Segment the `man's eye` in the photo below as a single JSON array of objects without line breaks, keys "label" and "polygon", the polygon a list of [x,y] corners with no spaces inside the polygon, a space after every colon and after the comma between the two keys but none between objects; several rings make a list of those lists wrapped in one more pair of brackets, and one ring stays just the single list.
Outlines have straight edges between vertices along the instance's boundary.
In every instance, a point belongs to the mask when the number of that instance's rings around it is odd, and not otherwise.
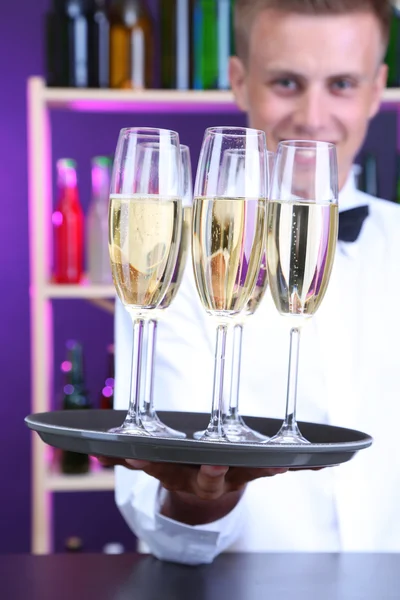
[{"label": "man's eye", "polygon": [[297,85],[295,81],[287,78],[283,78],[275,81],[274,84],[276,86],[282,88],[286,90],[295,90],[297,89]]},{"label": "man's eye", "polygon": [[354,84],[352,81],[345,79],[341,80],[338,80],[334,82],[333,81],[332,87],[334,90],[339,91],[344,91],[349,90],[354,88]]}]

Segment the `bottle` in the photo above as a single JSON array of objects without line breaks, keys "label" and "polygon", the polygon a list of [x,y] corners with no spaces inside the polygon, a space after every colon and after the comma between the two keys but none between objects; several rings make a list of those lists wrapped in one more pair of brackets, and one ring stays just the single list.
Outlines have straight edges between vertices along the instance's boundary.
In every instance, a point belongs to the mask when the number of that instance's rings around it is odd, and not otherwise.
[{"label": "bottle", "polygon": [[[111,410],[114,408],[114,345],[110,344],[107,348],[108,357],[107,362],[107,376],[104,382],[100,396],[100,404],[99,402],[100,409]],[[112,466],[102,465],[102,469],[109,470],[113,468]]]},{"label": "bottle", "polygon": [[78,283],[81,279],[83,272],[83,224],[84,220],[82,208],[80,202],[77,183],[76,164],[72,159],[59,159],[57,163],[57,182],[58,196],[56,209],[52,217],[54,228],[54,279],[56,283]]},{"label": "bottle", "polygon": [[400,153],[397,153],[396,158],[396,175],[395,190],[395,194],[394,201],[398,203],[400,203]]},{"label": "bottle", "polygon": [[109,58],[110,50],[110,29],[107,4],[106,0],[90,0],[88,15],[88,86],[94,88],[109,88],[109,80],[110,62]]},{"label": "bottle", "polygon": [[193,67],[194,71],[193,78],[193,85],[194,89],[216,89],[218,85],[218,16],[217,3],[213,0],[194,0],[193,17]]},{"label": "bottle", "polygon": [[117,542],[112,542],[105,544],[102,549],[103,554],[110,554],[114,555],[118,554],[122,554],[126,551],[124,547],[121,543]]},{"label": "bottle", "polygon": [[65,540],[64,545],[65,551],[68,553],[79,553],[83,551],[83,542],[81,538],[77,536],[70,536]]},{"label": "bottle", "polygon": [[[65,410],[81,410],[90,409],[91,405],[88,393],[86,389],[84,378],[83,357],[83,352],[81,344],[74,340],[69,340],[66,345],[67,353],[67,358],[62,364],[61,368],[65,374],[66,383],[63,390],[63,399],[62,408]],[[61,456],[61,471],[65,474],[83,474],[89,472],[89,457],[84,454],[77,453],[70,451],[62,451]]]},{"label": "bottle", "polygon": [[364,174],[364,180],[363,191],[368,194],[375,197],[379,197],[378,186],[378,173],[376,157],[372,153],[368,153],[365,157],[363,170]]},{"label": "bottle", "polygon": [[361,165],[356,163],[355,163],[352,168],[354,179],[355,186],[357,189],[362,191],[363,183],[363,169]]},{"label": "bottle", "polygon": [[88,33],[87,0],[53,0],[52,6],[45,19],[46,41],[46,78],[48,86],[83,87],[87,87],[88,83]]},{"label": "bottle", "polygon": [[385,61],[389,68],[388,73],[388,79],[387,83],[388,87],[396,87],[400,85],[400,1],[398,0],[393,1],[392,14],[389,37],[389,42]]},{"label": "bottle", "polygon": [[152,21],[144,3],[140,0],[112,0],[110,7],[110,84],[111,88],[129,88],[140,89],[152,87],[153,69],[153,39],[154,35]]},{"label": "bottle", "polygon": [[107,376],[104,381],[104,385],[101,392],[100,401],[100,409],[113,409],[114,405],[114,345],[110,344],[107,348],[108,357],[107,360]]},{"label": "bottle", "polygon": [[92,188],[91,199],[88,210],[86,222],[86,234],[87,266],[89,279],[92,283],[103,284],[110,284],[112,280],[108,246],[108,212],[110,181],[111,161],[108,157],[102,156],[92,158],[92,167],[91,171],[92,181]]},{"label": "bottle", "polygon": [[191,26],[193,21],[192,10],[192,0],[163,0],[160,4],[160,45],[161,75],[161,87],[165,89],[172,89],[187,90],[191,88],[192,74],[192,51],[191,39],[192,35]]},{"label": "bottle", "polygon": [[218,43],[218,89],[226,90],[230,88],[229,75],[229,60],[231,55],[232,41],[232,17],[233,7],[232,0],[217,0]]}]

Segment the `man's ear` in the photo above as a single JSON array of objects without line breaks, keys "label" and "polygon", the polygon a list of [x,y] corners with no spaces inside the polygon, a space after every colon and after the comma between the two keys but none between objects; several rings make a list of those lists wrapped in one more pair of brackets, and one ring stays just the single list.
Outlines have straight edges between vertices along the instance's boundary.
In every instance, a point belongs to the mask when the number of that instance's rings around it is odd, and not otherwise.
[{"label": "man's ear", "polygon": [[372,118],[376,115],[379,110],[382,99],[382,96],[385,89],[387,83],[388,71],[388,67],[386,64],[382,64],[379,68],[374,84],[373,95],[369,117]]},{"label": "man's ear", "polygon": [[248,99],[246,75],[246,69],[242,61],[236,56],[230,57],[229,68],[229,77],[230,83],[235,99],[237,105],[242,111],[247,112],[248,108]]}]

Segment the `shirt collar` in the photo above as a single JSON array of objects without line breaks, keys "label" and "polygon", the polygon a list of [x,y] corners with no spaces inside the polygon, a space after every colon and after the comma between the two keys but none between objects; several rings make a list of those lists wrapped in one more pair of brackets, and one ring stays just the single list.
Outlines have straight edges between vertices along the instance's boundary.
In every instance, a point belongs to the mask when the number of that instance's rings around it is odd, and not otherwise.
[{"label": "shirt collar", "polygon": [[343,211],[369,204],[369,196],[361,192],[357,189],[356,185],[354,169],[352,169],[346,182],[339,194],[339,212]]}]

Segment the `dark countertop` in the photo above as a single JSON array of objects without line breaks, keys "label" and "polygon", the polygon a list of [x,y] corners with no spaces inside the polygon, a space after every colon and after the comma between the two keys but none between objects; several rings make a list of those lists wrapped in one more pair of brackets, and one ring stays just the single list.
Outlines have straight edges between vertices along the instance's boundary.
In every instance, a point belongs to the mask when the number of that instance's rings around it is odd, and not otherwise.
[{"label": "dark countertop", "polygon": [[216,559],[212,565],[190,567],[161,562],[150,556],[130,554],[124,554],[115,556],[90,554],[37,556],[23,555],[0,555],[0,600],[225,600],[387,600],[400,600],[400,554],[244,554],[225,554]]}]

